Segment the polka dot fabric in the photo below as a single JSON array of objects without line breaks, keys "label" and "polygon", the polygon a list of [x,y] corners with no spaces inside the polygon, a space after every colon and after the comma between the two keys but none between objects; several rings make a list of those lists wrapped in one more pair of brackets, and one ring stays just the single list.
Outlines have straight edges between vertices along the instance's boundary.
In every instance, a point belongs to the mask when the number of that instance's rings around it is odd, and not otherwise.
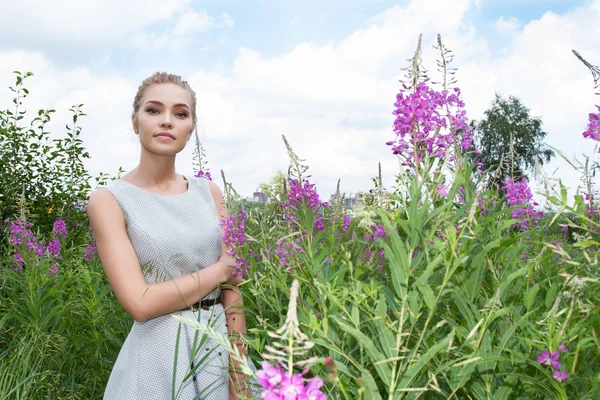
[{"label": "polka dot fabric", "polygon": [[[228,352],[212,339],[205,337],[189,326],[181,325],[177,347],[179,323],[169,314],[141,322],[135,322],[122,347],[112,370],[104,395],[104,400],[165,400],[174,399],[229,400]],[[207,179],[185,177],[188,182],[188,191],[177,195],[162,195],[148,192],[122,180],[116,180],[106,187],[114,196],[125,217],[128,236],[137,254],[144,277],[148,284],[165,281],[203,269],[218,261],[221,249],[221,229],[215,205]],[[173,313],[199,321],[226,335],[224,308],[219,304],[208,309],[195,311],[187,310]],[[220,295],[216,290],[204,298],[213,299]],[[176,348],[179,355],[175,364]]]}]

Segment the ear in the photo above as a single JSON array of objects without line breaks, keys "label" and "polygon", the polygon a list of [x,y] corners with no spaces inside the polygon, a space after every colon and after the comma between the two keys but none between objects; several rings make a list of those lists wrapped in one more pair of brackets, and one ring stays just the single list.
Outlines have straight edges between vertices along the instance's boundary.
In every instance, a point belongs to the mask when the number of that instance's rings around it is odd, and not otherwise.
[{"label": "ear", "polygon": [[135,134],[138,134],[137,125],[137,117],[136,113],[132,113],[132,124],[133,130]]}]

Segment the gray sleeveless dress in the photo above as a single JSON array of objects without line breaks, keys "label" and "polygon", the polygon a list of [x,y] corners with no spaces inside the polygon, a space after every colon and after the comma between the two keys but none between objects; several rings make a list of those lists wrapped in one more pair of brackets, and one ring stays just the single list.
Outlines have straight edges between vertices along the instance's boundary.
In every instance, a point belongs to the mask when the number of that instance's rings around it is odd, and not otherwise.
[{"label": "gray sleeveless dress", "polygon": [[[229,396],[228,354],[225,348],[185,324],[180,324],[169,314],[141,322],[135,322],[122,347],[112,370],[104,395],[104,400],[171,400],[178,399],[227,400]],[[188,182],[188,191],[177,195],[162,195],[148,192],[122,180],[115,180],[105,188],[113,194],[125,217],[127,233],[138,257],[147,284],[165,281],[194,272],[213,264],[220,258],[222,232],[214,202],[207,179],[185,177]],[[210,326],[223,334],[227,333],[223,306],[219,304],[208,309],[195,311],[187,310],[174,313]],[[204,298],[211,299],[217,298],[220,293],[216,290]],[[197,367],[196,372],[191,374],[192,367]],[[179,342],[176,346],[179,328]],[[178,356],[175,362],[176,347]]]}]

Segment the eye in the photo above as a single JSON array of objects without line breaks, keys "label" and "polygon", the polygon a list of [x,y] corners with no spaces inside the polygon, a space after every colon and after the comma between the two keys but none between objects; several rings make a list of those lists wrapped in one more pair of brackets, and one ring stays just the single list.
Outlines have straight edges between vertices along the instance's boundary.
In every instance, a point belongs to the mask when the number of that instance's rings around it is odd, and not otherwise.
[{"label": "eye", "polygon": [[187,113],[183,112],[179,112],[178,114],[177,112],[177,116],[181,118],[185,118],[187,117]]},{"label": "eye", "polygon": [[159,113],[157,112],[159,111],[154,108],[148,108],[146,111],[151,114],[152,114]]}]

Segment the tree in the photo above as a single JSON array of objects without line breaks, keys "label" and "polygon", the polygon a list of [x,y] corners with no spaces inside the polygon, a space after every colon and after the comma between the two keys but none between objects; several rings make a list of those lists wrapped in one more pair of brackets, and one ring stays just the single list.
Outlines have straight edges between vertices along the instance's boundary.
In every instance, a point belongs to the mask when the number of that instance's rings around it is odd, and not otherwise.
[{"label": "tree", "polygon": [[287,180],[287,175],[282,172],[278,170],[275,175],[270,179],[268,183],[263,182],[259,184],[258,189],[268,198],[269,202],[281,202],[285,200],[286,193],[285,192],[285,184]]},{"label": "tree", "polygon": [[484,119],[474,122],[476,142],[476,148],[482,153],[479,158],[487,175],[487,186],[502,192],[502,187],[507,178],[519,179],[527,178],[527,171],[534,171],[537,157],[540,165],[550,161],[555,154],[542,140],[548,135],[542,128],[542,122],[540,118],[530,116],[528,108],[522,104],[518,98],[512,95],[505,98],[497,93],[495,99],[488,110],[484,114]]}]

